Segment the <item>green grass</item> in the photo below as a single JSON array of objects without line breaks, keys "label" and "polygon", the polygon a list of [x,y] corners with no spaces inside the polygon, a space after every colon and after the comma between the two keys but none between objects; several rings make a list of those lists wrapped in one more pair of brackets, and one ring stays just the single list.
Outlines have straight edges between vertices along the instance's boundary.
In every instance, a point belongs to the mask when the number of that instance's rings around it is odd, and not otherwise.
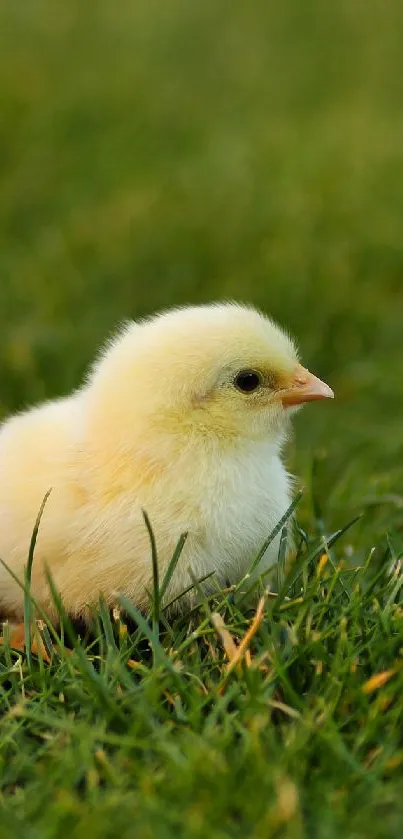
[{"label": "green grass", "polygon": [[[401,382],[403,290],[403,139],[401,49],[403,14],[400,4],[285,0],[283,4],[171,0],[135,2],[22,0],[0,8],[0,174],[0,417],[33,401],[75,388],[99,345],[120,320],[176,303],[229,297],[254,301],[288,327],[300,342],[303,361],[333,386],[337,397],[333,405],[311,406],[299,417],[287,461],[307,488],[297,514],[309,541],[300,558],[301,576],[280,588],[281,598],[270,598],[250,648],[254,665],[226,675],[226,655],[204,603],[199,614],[162,626],[157,646],[158,598],[148,626],[120,637],[101,607],[96,643],[84,641],[49,665],[4,650],[0,655],[1,837],[196,837],[399,837],[403,821],[402,670],[403,631],[398,560],[403,548],[403,390]],[[235,594],[223,592],[210,607],[220,613],[238,643],[253,617]],[[332,546],[328,563],[320,566],[312,551],[361,512],[363,517]],[[384,685],[367,694],[362,688],[374,673],[396,671]]]},{"label": "green grass", "polygon": [[[403,761],[402,706],[403,669],[401,655],[402,609],[398,602],[403,578],[392,547],[378,564],[369,553],[365,567],[350,568],[335,560],[347,535],[338,533],[330,540],[335,546],[324,554],[320,540],[302,541],[299,556],[276,595],[265,598],[263,620],[251,640],[252,660],[230,670],[214,617],[219,614],[238,645],[253,622],[253,612],[247,609],[241,590],[219,593],[197,611],[168,624],[162,613],[159,638],[154,625],[140,617],[139,628],[130,634],[101,607],[93,640],[81,642],[67,627],[73,651],[70,655],[47,633],[43,636],[53,656],[52,665],[26,660],[6,647],[0,667],[3,714],[1,729],[1,785],[4,810],[0,836],[140,836],[149,837],[306,836],[399,836],[403,814],[401,787]],[[139,618],[134,606],[124,603],[132,617]],[[384,681],[368,681],[382,673]]]}]

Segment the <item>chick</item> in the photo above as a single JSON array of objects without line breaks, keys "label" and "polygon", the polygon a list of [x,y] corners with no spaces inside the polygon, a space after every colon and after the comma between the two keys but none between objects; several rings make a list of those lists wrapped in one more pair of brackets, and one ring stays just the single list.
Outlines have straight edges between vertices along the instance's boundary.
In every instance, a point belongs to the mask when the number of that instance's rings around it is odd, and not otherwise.
[{"label": "chick", "polygon": [[[334,396],[330,388],[300,365],[294,343],[278,326],[254,308],[231,303],[174,309],[141,322],[127,324],[100,354],[83,386],[71,396],[36,407],[6,421],[0,429],[0,556],[18,579],[23,580],[32,531],[44,494],[51,489],[40,526],[32,572],[32,594],[51,616],[55,612],[45,573],[47,565],[68,612],[74,616],[85,615],[101,593],[112,607],[120,592],[142,609],[148,608],[152,581],[150,544],[142,510],[148,512],[157,542],[160,579],[164,575],[181,534],[189,535],[165,598],[169,602],[190,586],[189,567],[198,579],[213,572],[217,584],[237,581],[248,569],[261,545],[291,503],[290,480],[280,457],[293,412],[305,402]],[[3,616],[21,620],[23,609],[22,591],[4,566],[0,566],[0,611]],[[260,574],[277,560],[278,540],[273,541],[256,571]]]}]

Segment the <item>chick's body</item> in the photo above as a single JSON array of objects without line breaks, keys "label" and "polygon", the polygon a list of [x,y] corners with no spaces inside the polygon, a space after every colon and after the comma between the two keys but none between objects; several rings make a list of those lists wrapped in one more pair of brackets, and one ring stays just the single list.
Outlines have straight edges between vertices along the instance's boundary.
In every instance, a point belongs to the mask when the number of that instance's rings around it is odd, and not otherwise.
[{"label": "chick's body", "polygon": [[[32,573],[32,594],[51,614],[54,610],[45,571],[47,565],[69,613],[85,614],[88,605],[96,603],[101,592],[111,606],[120,592],[145,609],[152,586],[150,543],[142,512],[146,509],[156,537],[160,572],[162,578],[182,532],[189,534],[165,600],[172,600],[191,584],[189,566],[198,579],[213,571],[218,584],[237,581],[247,570],[259,547],[290,504],[290,485],[280,455],[288,414],[277,394],[284,393],[297,365],[296,351],[287,336],[255,310],[231,304],[177,310],[126,328],[111,342],[96,363],[85,385],[72,396],[40,406],[6,421],[0,431],[0,556],[18,578],[23,580],[33,526],[46,491],[52,489],[40,525]],[[22,616],[22,591],[5,567],[0,566],[0,612],[18,618]],[[279,542],[273,541],[258,569],[260,573],[275,562]],[[251,393],[252,375],[259,376],[259,384]]]}]

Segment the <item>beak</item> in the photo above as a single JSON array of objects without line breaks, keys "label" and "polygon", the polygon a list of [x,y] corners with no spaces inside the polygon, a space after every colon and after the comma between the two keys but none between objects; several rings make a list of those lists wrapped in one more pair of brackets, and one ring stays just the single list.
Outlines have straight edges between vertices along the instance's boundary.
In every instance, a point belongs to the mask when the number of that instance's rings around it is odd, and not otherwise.
[{"label": "beak", "polygon": [[284,407],[295,406],[308,402],[328,398],[334,398],[334,394],[329,386],[314,375],[308,370],[300,365],[298,365],[287,385],[282,389],[280,389],[278,395]]}]

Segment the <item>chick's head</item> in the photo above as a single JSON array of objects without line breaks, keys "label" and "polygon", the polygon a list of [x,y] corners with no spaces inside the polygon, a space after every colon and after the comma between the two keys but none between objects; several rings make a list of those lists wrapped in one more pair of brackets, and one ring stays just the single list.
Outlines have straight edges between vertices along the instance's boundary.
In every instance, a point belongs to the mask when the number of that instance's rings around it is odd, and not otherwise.
[{"label": "chick's head", "polygon": [[227,441],[241,438],[261,440],[282,438],[291,414],[305,402],[333,396],[331,389],[301,366],[294,342],[273,321],[253,308],[231,303],[176,309],[137,324],[131,324],[111,343],[94,368],[92,387],[100,393],[101,402],[114,406],[125,425],[132,418],[136,427],[141,416],[148,427],[179,435],[201,435]]}]

